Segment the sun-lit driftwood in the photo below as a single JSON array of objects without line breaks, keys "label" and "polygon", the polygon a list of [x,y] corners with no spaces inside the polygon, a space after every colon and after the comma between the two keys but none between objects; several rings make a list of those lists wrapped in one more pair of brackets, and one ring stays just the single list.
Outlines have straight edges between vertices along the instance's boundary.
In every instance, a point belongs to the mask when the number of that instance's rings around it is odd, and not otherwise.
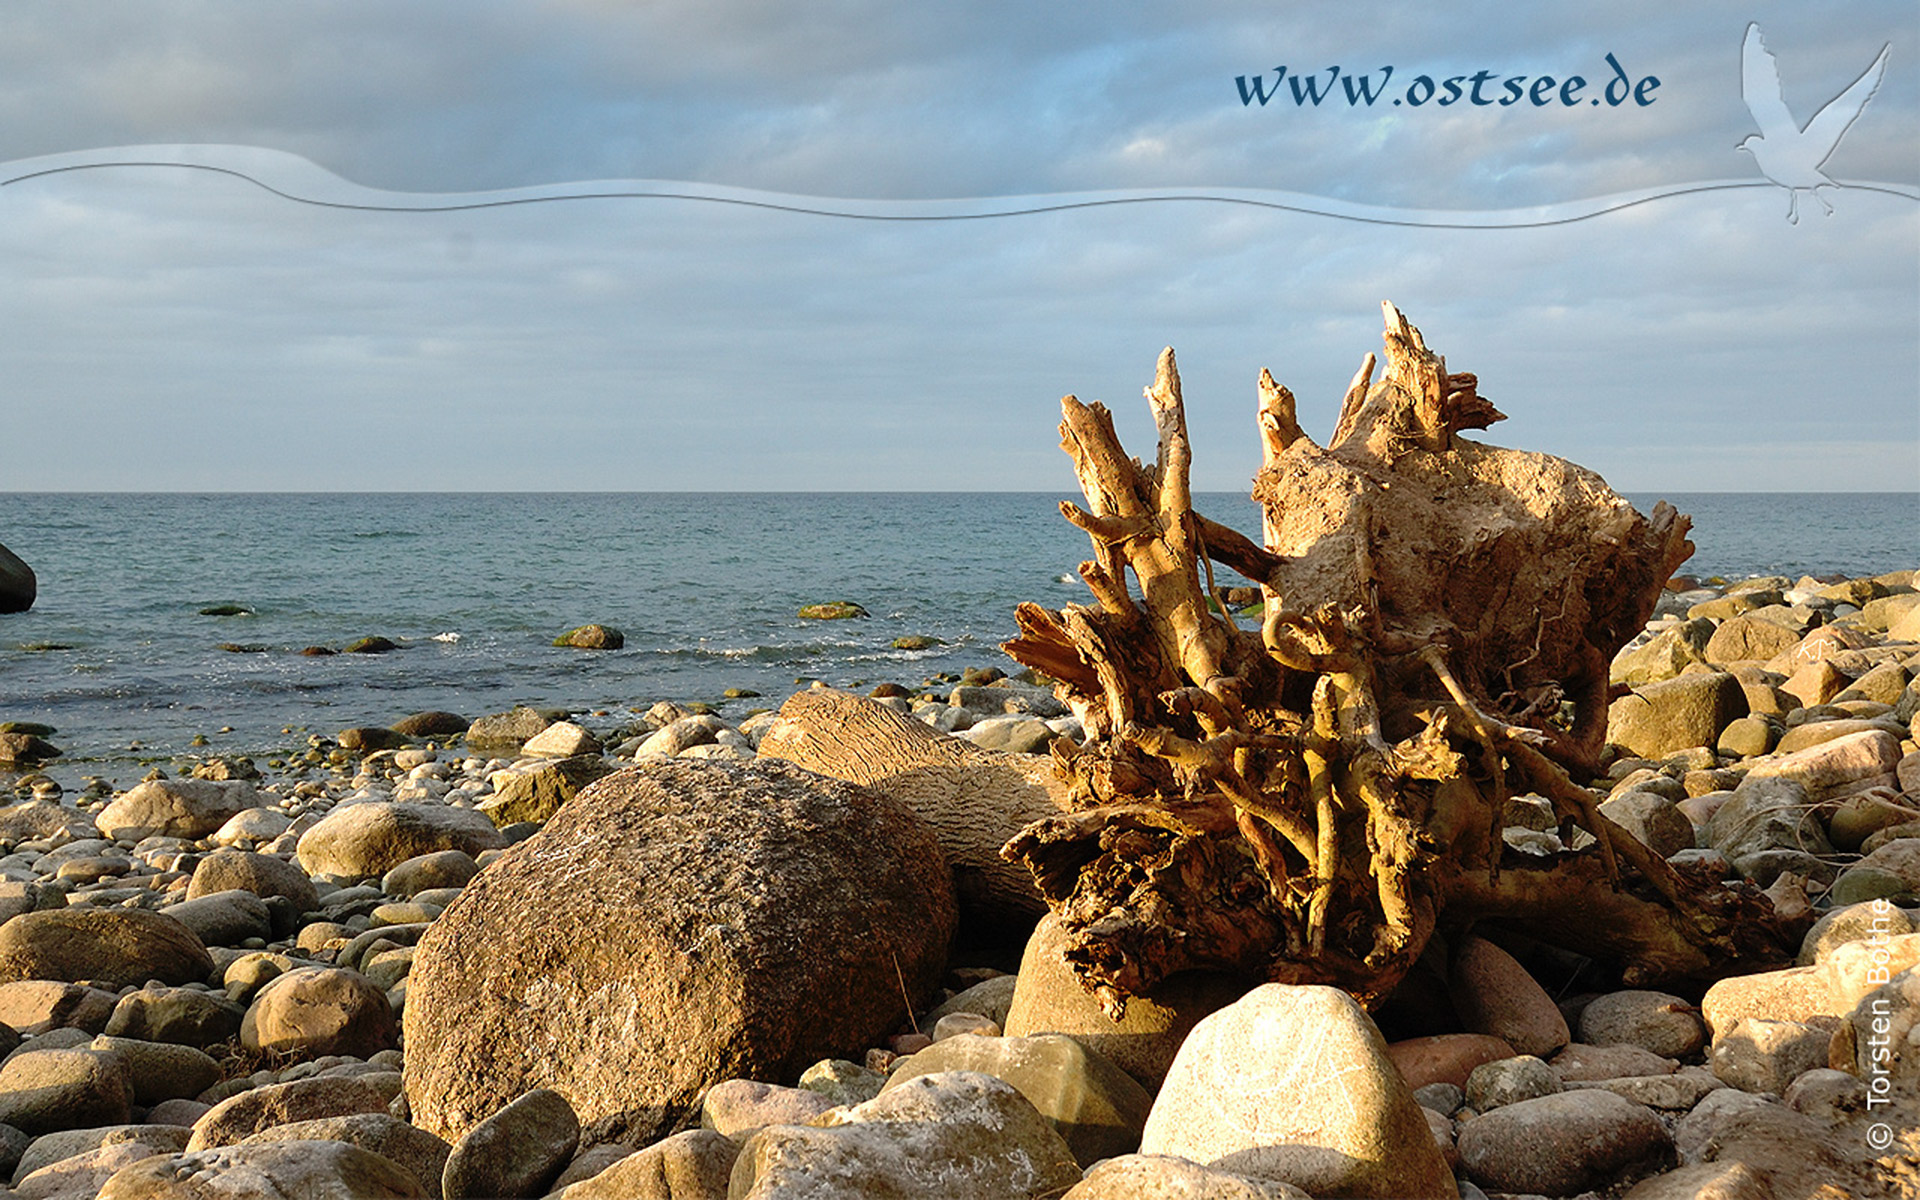
[{"label": "sun-lit driftwood", "polygon": [[[1189,444],[1175,355],[1165,350],[1146,394],[1159,436],[1153,463],[1128,456],[1104,407],[1065,397],[1060,432],[1087,501],[1060,509],[1092,538],[1093,556],[1079,568],[1095,603],[1054,611],[1023,603],[1009,655],[1046,674],[1086,727],[1083,746],[1056,746],[1056,765],[1076,811],[1030,824],[1002,852],[1028,868],[1069,935],[1068,959],[1110,1007],[1177,970],[1212,966],[1285,982],[1331,982],[1374,1004],[1392,990],[1440,926],[1496,918],[1581,951],[1617,957],[1638,982],[1709,974],[1790,955],[1798,926],[1756,889],[1683,876],[1597,812],[1601,796],[1583,786],[1604,746],[1609,660],[1646,622],[1665,580],[1691,552],[1687,520],[1663,502],[1646,518],[1590,471],[1549,455],[1486,446],[1458,436],[1502,419],[1469,374],[1452,372],[1393,305],[1387,304],[1384,366],[1369,353],[1345,395],[1334,436],[1324,448],[1301,431],[1292,394],[1262,371],[1258,385],[1263,462],[1252,493],[1264,510],[1264,547],[1192,511]],[[1510,794],[1543,795],[1561,817],[1563,838],[1584,829],[1593,846],[1542,865],[1503,858],[1502,821]],[[1213,575],[1216,562],[1260,584],[1264,604],[1244,627],[1231,613]]]}]

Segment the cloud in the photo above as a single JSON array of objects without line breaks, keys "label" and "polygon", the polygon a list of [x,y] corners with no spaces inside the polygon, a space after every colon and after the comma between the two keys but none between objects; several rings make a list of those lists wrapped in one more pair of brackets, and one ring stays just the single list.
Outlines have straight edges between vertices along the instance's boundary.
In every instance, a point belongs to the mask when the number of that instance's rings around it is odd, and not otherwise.
[{"label": "cloud", "polygon": [[[1513,417],[1488,437],[1568,455],[1633,488],[1912,488],[1917,451],[1916,206],[1908,200],[1843,189],[1836,216],[1785,224],[1786,194],[1768,189],[1683,197],[1546,231],[1409,230],[1213,205],[1162,204],[947,224],[890,225],[665,201],[588,201],[465,214],[353,214],[303,208],[230,180],[128,170],[0,188],[10,439],[40,449],[9,463],[9,488],[1068,488],[1053,429],[1061,392],[1107,401],[1132,447],[1152,444],[1140,395],[1160,345],[1175,344],[1186,376],[1202,487],[1239,491],[1254,467],[1253,379],[1264,364],[1300,395],[1309,432],[1324,437],[1345,380],[1379,337],[1378,301],[1391,297]],[[294,151],[363,184],[431,192],[608,177],[681,178],[828,195],[918,197],[1192,185],[1290,188],[1364,203],[1473,208],[1537,204],[1657,184],[1754,175],[1732,144],[1752,126],[1737,91],[1740,20],[1649,2],[1599,14],[1378,4],[1342,16],[1270,13],[1244,5],[1067,7],[577,3],[290,8],[212,4],[12,6],[0,20],[0,157],[127,143],[223,141]],[[1663,79],[1659,102],[1643,110],[1266,110],[1239,105],[1232,77],[1280,64],[1531,73],[1600,68],[1606,52]],[[1835,175],[1913,183],[1920,31],[1904,7],[1854,3],[1836,17],[1762,8],[1791,107],[1808,116],[1891,40],[1888,81],[1834,158]]]}]

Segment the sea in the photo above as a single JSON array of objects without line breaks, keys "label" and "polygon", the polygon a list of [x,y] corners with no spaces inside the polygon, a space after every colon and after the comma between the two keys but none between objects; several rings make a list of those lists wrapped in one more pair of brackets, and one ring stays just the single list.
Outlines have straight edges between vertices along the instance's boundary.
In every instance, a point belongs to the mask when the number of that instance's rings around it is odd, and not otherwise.
[{"label": "sea", "polygon": [[[524,704],[582,714],[591,728],[616,728],[659,700],[703,701],[733,720],[815,681],[863,690],[885,680],[915,686],[977,666],[1012,667],[997,645],[1014,635],[1014,606],[1027,599],[1051,607],[1088,599],[1074,572],[1089,543],[1058,514],[1063,494],[941,493],[236,494],[0,493],[0,540],[36,570],[40,596],[30,612],[0,616],[0,720],[48,724],[65,755],[46,770],[70,788],[89,775],[127,786],[152,766],[185,755],[248,755],[260,761],[306,747],[308,737],[439,708],[474,717]],[[1681,570],[1700,576],[1876,574],[1920,567],[1920,494],[1728,494],[1630,495],[1642,512],[1662,497],[1693,516],[1696,554]],[[1260,511],[1244,494],[1197,494],[1196,509],[1259,539]],[[624,649],[586,652],[551,645],[563,631],[592,621],[624,632]],[[367,635],[387,638],[399,648],[381,655],[301,656],[303,647],[341,648]],[[862,605],[866,619],[801,620],[800,606],[841,599]],[[937,639],[929,649],[894,649],[908,635]]]}]

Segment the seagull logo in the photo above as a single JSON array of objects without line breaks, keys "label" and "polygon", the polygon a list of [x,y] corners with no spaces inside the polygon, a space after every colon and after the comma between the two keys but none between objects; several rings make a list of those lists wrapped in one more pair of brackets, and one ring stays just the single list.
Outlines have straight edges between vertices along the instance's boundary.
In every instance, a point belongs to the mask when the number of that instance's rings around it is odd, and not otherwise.
[{"label": "seagull logo", "polygon": [[1761,133],[1745,137],[1735,148],[1749,151],[1768,180],[1790,190],[1789,222],[1797,224],[1800,193],[1806,191],[1818,199],[1829,216],[1835,211],[1817,189],[1840,186],[1820,169],[1877,89],[1884,74],[1890,44],[1884,46],[1875,61],[1846,90],[1819,110],[1803,129],[1785,105],[1775,58],[1764,46],[1758,23],[1748,24],[1742,48],[1742,95]]}]

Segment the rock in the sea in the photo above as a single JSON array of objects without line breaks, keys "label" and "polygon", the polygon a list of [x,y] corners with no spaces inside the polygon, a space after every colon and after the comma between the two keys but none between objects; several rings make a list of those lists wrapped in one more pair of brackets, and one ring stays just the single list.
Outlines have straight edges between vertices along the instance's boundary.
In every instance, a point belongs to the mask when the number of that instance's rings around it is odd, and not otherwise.
[{"label": "rock in the sea", "polygon": [[1288,1200],[1313,1200],[1306,1193],[1288,1183],[1201,1166],[1188,1160],[1172,1156],[1132,1154],[1108,1159],[1087,1171],[1082,1181],[1063,1195],[1062,1200]]},{"label": "rock in the sea", "polygon": [[403,1167],[379,1155],[341,1141],[301,1140],[227,1146],[147,1159],[120,1170],[101,1189],[96,1200],[234,1200],[258,1198],[277,1200],[423,1200],[431,1194]]},{"label": "rock in the sea", "polygon": [[1548,994],[1513,957],[1486,939],[1469,935],[1458,948],[1450,971],[1449,990],[1457,1013],[1468,1031],[1500,1038],[1520,1054],[1547,1057],[1572,1040],[1564,1016]]},{"label": "rock in the sea", "polygon": [[286,897],[300,913],[312,912],[320,908],[317,892],[308,876],[298,868],[282,859],[269,855],[233,849],[222,849],[203,858],[195,868],[187,892],[188,900],[237,889],[243,890],[263,899],[275,896]]},{"label": "rock in the sea", "polygon": [[1454,1180],[1424,1118],[1373,1023],[1348,994],[1330,987],[1265,984],[1200,1022],[1184,1042],[1150,1113],[1140,1152],[1174,1155],[1230,1171],[1284,1180],[1316,1195],[1455,1196]]},{"label": "rock in the sea", "polygon": [[358,754],[366,754],[383,750],[397,750],[406,746],[408,740],[406,736],[388,727],[361,726],[342,729],[336,735],[336,740],[342,749]]},{"label": "rock in the sea", "polygon": [[618,650],[624,646],[624,634],[619,630],[602,624],[587,624],[567,631],[552,641],[554,646],[596,650]]},{"label": "rock in the sea", "polygon": [[260,798],[252,783],[244,780],[220,781],[189,779],[163,779],[144,781],[117,798],[95,816],[94,823],[105,838],[137,840],[154,835],[194,839],[208,836],[241,811],[259,805]]},{"label": "rock in the sea", "polygon": [[23,980],[94,981],[120,988],[154,979],[173,984],[205,981],[215,967],[203,944],[184,924],[166,915],[138,909],[68,908],[22,914],[0,926],[0,982]]},{"label": "rock in the sea", "polygon": [[24,612],[30,609],[37,596],[37,578],[29,566],[4,546],[0,544],[0,613]]},{"label": "rock in the sea", "polygon": [[703,1089],[728,1078],[792,1078],[821,1058],[862,1053],[904,1021],[904,991],[923,998],[939,978],[955,919],[947,872],[934,839],[907,809],[883,795],[779,763],[670,760],[626,770],[584,789],[537,834],[501,855],[428,930],[416,949],[404,1014],[408,1092],[415,1123],[450,1139],[533,1087],[550,1087],[564,1095],[600,1140],[649,1140],[693,1110]]},{"label": "rock in the sea", "polygon": [[132,1085],[125,1063],[117,1056],[76,1048],[35,1050],[26,1048],[8,1057],[0,1068],[0,1122],[32,1135],[96,1126],[125,1124],[130,1120]]},{"label": "rock in the sea", "polygon": [[409,715],[396,721],[388,728],[408,738],[448,737],[466,732],[470,724],[467,719],[457,714],[440,710],[429,710]]},{"label": "rock in the sea", "polygon": [[398,1045],[397,1023],[385,993],[356,971],[330,967],[301,967],[276,976],[255,995],[239,1031],[242,1043],[250,1051],[293,1055],[304,1059],[343,1054],[365,1059]]},{"label": "rock in the sea", "polygon": [[11,768],[28,767],[60,756],[62,751],[38,735],[16,731],[0,731],[0,766]]},{"label": "rock in the sea", "polygon": [[524,1094],[469,1130],[452,1148],[442,1176],[444,1200],[519,1200],[545,1195],[546,1187],[569,1162],[580,1138],[580,1125],[574,1112],[562,1095],[550,1090],[537,1089]]},{"label": "rock in the sea", "polygon": [[1057,1033],[1020,1037],[995,1037],[964,1034],[942,1040],[894,1067],[885,1088],[889,1090],[919,1076],[949,1071],[974,1071],[993,1076],[1013,1085],[1055,1126],[1083,1167],[1137,1149],[1153,1099],[1139,1083],[1109,1060],[1070,1037]]},{"label": "rock in the sea", "polygon": [[1641,687],[1614,701],[1609,708],[1607,740],[1636,755],[1653,759],[1694,746],[1713,746],[1727,725],[1748,712],[1744,689],[1732,675],[1716,672],[1683,675]]},{"label": "rock in the sea", "polygon": [[1158,1090],[1185,1037],[1201,1019],[1240,998],[1248,985],[1221,972],[1181,972],[1130,998],[1120,1022],[1110,1019],[1060,954],[1067,942],[1055,914],[1049,913],[1039,920],[1025,949],[1002,1028],[1010,1038],[1042,1033],[1064,1033],[1105,1056],[1149,1089]]},{"label": "rock in the sea", "polygon": [[357,639],[344,647],[342,653],[351,654],[383,654],[398,649],[398,645],[389,639],[375,634]]},{"label": "rock in the sea", "polygon": [[456,849],[475,857],[483,851],[504,846],[507,840],[490,819],[477,811],[442,805],[370,801],[337,807],[301,836],[295,852],[300,866],[311,876],[350,881],[379,877],[406,860],[431,852]]},{"label": "rock in the sea", "polygon": [[292,1122],[365,1113],[385,1114],[395,1092],[377,1075],[353,1076],[315,1076],[252,1088],[221,1101],[198,1120],[187,1149],[191,1151],[234,1144],[263,1130]]},{"label": "rock in the sea", "polygon": [[847,1197],[941,1197],[945,1200],[1013,1200],[1058,1195],[1079,1181],[1080,1171],[1060,1135],[1012,1086],[992,1077],[967,1071],[920,1076],[862,1105],[829,1113],[821,1126],[771,1126],[751,1136],[742,1147],[732,1173],[729,1200],[843,1200]]},{"label": "rock in the sea", "polygon": [[1460,1125],[1457,1144],[1469,1177],[1492,1191],[1563,1197],[1608,1184],[1633,1173],[1655,1170],[1671,1163],[1673,1147],[1667,1128],[1654,1111],[1602,1089],[1582,1089],[1545,1096],[1500,1108]]},{"label": "rock in the sea", "polygon": [[850,601],[842,600],[806,605],[799,609],[797,614],[801,619],[822,620],[832,620],[870,617],[868,611],[858,604]]}]

